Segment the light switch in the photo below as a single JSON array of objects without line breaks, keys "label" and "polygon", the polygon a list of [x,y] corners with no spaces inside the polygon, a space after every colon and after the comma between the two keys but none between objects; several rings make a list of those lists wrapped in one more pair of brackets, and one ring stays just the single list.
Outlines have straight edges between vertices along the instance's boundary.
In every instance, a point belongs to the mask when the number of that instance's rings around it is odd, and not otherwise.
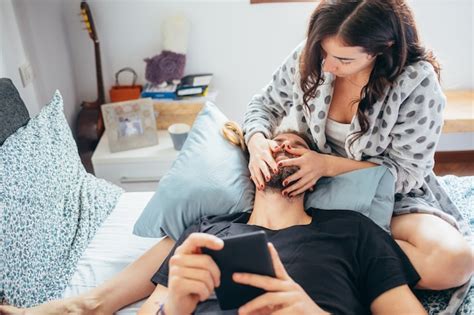
[{"label": "light switch", "polygon": [[19,70],[23,86],[24,87],[28,86],[30,84],[34,77],[33,69],[30,63],[28,62],[26,62],[26,63],[21,66],[20,66]]}]

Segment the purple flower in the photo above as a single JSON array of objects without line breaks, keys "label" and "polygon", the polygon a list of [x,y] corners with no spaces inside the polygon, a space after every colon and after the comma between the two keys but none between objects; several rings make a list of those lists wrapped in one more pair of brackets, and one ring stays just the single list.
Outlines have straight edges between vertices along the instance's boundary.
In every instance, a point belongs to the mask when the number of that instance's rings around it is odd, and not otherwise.
[{"label": "purple flower", "polygon": [[171,51],[164,50],[162,53],[151,58],[143,59],[147,63],[145,75],[146,80],[154,84],[160,84],[164,82],[168,82],[174,80],[179,80],[183,77],[186,60],[186,55],[176,53]]}]

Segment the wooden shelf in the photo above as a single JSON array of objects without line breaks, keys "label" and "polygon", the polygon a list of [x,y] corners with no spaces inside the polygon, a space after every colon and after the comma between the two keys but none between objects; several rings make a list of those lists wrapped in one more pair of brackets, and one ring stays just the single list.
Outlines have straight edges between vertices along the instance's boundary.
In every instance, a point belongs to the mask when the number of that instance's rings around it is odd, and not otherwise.
[{"label": "wooden shelf", "polygon": [[474,132],[474,90],[449,90],[451,91],[444,91],[447,98],[447,105],[444,112],[444,122],[443,133],[455,133]]},{"label": "wooden shelf", "polygon": [[474,161],[474,151],[452,151],[450,152],[435,152],[435,160],[434,171],[436,175],[441,176],[447,175],[466,176],[474,176],[474,163],[471,161]]}]

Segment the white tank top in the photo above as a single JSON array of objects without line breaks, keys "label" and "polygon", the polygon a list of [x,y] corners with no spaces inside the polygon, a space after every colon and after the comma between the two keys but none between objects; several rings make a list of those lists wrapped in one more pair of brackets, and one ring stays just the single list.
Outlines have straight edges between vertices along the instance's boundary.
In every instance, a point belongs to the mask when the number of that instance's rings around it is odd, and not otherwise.
[{"label": "white tank top", "polygon": [[339,156],[347,157],[347,154],[345,150],[345,142],[347,137],[350,132],[350,124],[346,124],[338,122],[328,118],[326,123],[326,127],[325,131],[328,144]]}]

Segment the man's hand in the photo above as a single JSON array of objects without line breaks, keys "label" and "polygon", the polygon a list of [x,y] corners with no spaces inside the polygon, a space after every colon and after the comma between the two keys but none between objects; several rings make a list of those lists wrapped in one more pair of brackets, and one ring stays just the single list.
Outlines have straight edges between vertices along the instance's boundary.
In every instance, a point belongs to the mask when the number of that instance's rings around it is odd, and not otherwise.
[{"label": "man's hand", "polygon": [[169,278],[168,285],[169,291],[168,298],[165,304],[165,313],[174,315],[191,314],[195,309],[198,303],[207,300],[214,290],[214,288],[220,286],[220,270],[212,258],[202,253],[200,248],[205,247],[214,250],[219,250],[223,248],[224,244],[222,240],[213,235],[202,233],[193,233],[178,247],[169,262]]},{"label": "man's hand", "polygon": [[287,273],[280,259],[276,250],[270,242],[268,245],[270,251],[275,272],[276,278],[254,274],[238,273],[234,273],[233,280],[239,283],[249,285],[263,289],[268,292],[258,297],[239,308],[239,315],[250,314],[273,314],[277,315],[290,314],[312,315],[317,314],[328,314],[317,305],[296,282],[293,281]]}]

